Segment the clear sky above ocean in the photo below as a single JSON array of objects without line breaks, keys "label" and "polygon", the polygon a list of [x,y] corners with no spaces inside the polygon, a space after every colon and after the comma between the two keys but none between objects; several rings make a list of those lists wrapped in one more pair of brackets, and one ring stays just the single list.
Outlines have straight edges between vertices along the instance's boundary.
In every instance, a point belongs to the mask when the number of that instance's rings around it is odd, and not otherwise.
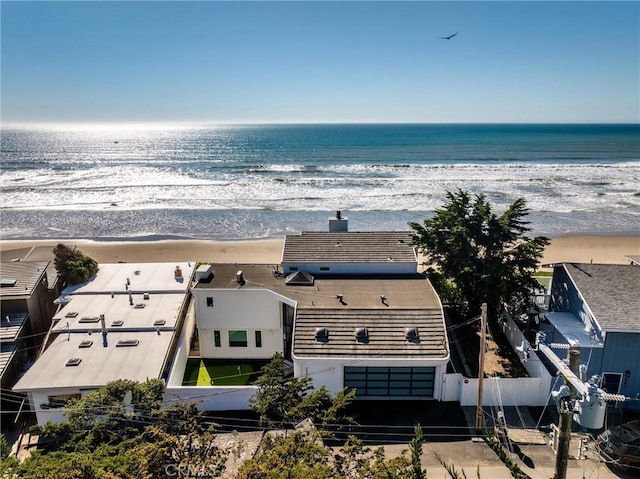
[{"label": "clear sky above ocean", "polygon": [[[357,2],[25,2],[1,1],[1,102],[3,123],[48,122],[283,122],[640,122],[640,2]],[[450,41],[438,38],[458,32]]]}]

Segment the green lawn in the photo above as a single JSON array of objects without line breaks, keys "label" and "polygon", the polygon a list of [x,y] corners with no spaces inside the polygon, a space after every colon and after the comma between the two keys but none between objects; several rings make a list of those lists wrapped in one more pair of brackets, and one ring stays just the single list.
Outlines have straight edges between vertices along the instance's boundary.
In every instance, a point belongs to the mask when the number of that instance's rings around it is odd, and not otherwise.
[{"label": "green lawn", "polygon": [[269,362],[269,360],[247,360],[225,359],[194,359],[187,359],[187,362],[183,382],[183,386],[208,386],[212,385],[219,386],[242,386],[251,384],[261,375],[261,368]]}]

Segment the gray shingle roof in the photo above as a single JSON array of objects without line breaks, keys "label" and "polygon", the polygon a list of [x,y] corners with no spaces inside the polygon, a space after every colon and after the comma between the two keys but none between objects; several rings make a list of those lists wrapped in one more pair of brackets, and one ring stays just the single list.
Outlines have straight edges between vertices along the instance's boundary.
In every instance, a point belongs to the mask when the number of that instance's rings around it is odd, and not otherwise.
[{"label": "gray shingle roof", "polygon": [[630,265],[565,263],[564,266],[603,330],[640,330],[640,266]]},{"label": "gray shingle roof", "polygon": [[395,262],[416,262],[416,256],[411,243],[411,232],[387,232],[304,232],[300,235],[286,236],[283,252],[282,262],[302,262],[306,263],[325,262],[372,263],[385,262],[391,259]]},{"label": "gray shingle roof", "polygon": [[[298,357],[344,357],[417,358],[425,359],[442,358],[447,357],[446,339],[444,331],[442,315],[440,309],[406,310],[385,310],[325,309],[306,308],[298,310],[296,319],[294,343],[294,355]],[[369,342],[358,342],[355,337],[355,328],[367,327]],[[315,329],[322,326],[328,329],[328,341],[319,341],[315,339]],[[405,328],[417,328],[420,340],[413,342],[407,341]]]}]

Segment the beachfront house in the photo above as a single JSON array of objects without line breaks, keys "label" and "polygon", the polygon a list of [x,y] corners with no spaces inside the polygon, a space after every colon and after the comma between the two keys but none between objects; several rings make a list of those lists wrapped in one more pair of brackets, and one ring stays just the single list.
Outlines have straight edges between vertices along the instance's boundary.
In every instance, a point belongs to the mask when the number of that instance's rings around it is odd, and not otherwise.
[{"label": "beachfront house", "polygon": [[50,265],[49,261],[3,261],[0,266],[1,277],[0,300],[0,368],[2,395],[3,424],[11,423],[22,403],[22,397],[10,391],[35,354],[50,324],[53,313],[47,271]]},{"label": "beachfront house", "polygon": [[63,406],[69,399],[84,396],[117,379],[126,379],[143,382],[150,378],[166,378],[174,355],[182,325],[193,313],[190,309],[190,289],[196,263],[184,263],[100,264],[98,272],[89,282],[66,289],[58,302],[63,305],[55,315],[46,348],[12,389],[27,395],[31,411],[35,412],[39,424],[64,420]]},{"label": "beachfront house", "polygon": [[[606,264],[563,263],[554,265],[549,308],[539,329],[546,334],[547,344],[556,345],[555,353],[562,358],[566,356],[566,345],[580,349],[580,360],[586,367],[586,378],[597,375],[601,386],[606,392],[634,398],[640,393],[640,324],[638,313],[640,306],[640,266],[633,264],[624,265]],[[640,403],[636,400],[620,402],[618,407],[640,408]]]},{"label": "beachfront house", "polygon": [[[334,393],[345,387],[355,388],[359,399],[439,399],[449,354],[442,306],[430,282],[417,271],[417,259],[409,232],[349,232],[345,217],[331,218],[328,232],[305,232],[285,237],[281,265],[238,265],[218,264],[201,267],[193,291],[198,347],[196,354],[191,353],[192,360],[210,364],[208,378],[214,386],[219,384],[218,393],[207,394],[193,387],[196,375],[185,374],[190,383],[177,384],[183,370],[180,366],[169,381],[168,394],[184,398],[205,397],[200,407],[204,409],[247,409],[249,399],[257,390],[250,384],[259,374],[258,367],[242,370],[247,358],[267,362],[275,352],[281,352],[290,364],[295,375],[312,377],[315,387],[325,386]],[[216,374],[216,362],[225,363],[235,358],[238,363],[237,379],[243,378],[242,385],[228,387],[234,369],[222,369]],[[182,343],[186,347],[190,340],[185,337]]]}]

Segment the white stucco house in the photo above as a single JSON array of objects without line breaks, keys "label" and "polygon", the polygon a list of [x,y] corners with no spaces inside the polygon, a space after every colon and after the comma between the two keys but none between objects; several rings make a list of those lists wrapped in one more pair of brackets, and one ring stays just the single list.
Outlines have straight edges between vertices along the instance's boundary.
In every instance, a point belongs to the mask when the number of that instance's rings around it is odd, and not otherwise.
[{"label": "white stucco house", "polygon": [[[418,263],[409,232],[349,232],[342,218],[338,230],[323,232],[307,232],[286,237],[281,265],[242,265],[214,264],[203,268],[192,291],[200,356],[204,358],[268,358],[279,351],[292,363],[295,376],[311,376],[316,387],[325,386],[334,393],[345,387],[356,389],[357,399],[439,399],[449,354],[443,310],[438,296],[425,276],[417,272]],[[213,400],[207,402],[207,408],[218,409]],[[245,408],[236,402],[236,409]]]}]

